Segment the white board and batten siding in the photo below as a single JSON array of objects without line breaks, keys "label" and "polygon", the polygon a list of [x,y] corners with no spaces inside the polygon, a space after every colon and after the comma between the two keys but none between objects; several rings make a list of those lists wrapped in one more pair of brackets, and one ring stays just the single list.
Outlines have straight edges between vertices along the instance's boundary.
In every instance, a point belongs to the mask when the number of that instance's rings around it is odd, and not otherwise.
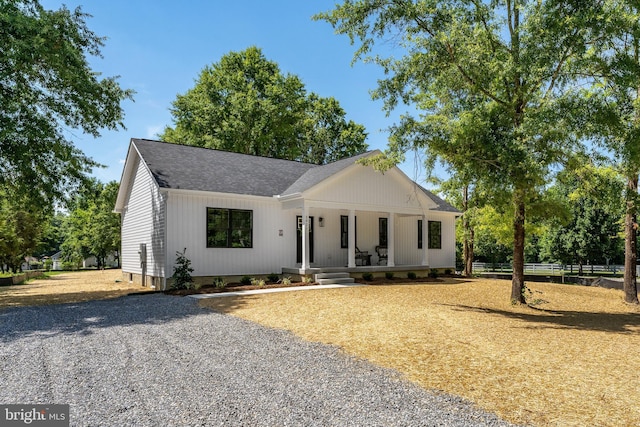
[{"label": "white board and batten siding", "polygon": [[[167,200],[167,277],[171,276],[175,263],[176,251],[183,251],[186,247],[186,255],[191,261],[195,276],[214,276],[280,273],[283,266],[292,265],[296,258],[295,212],[283,210],[280,201],[267,197],[215,194],[209,194],[201,192],[171,191]],[[253,248],[207,248],[207,208],[240,209],[253,211]]]},{"label": "white board and batten siding", "polygon": [[165,277],[165,242],[164,238],[165,222],[164,195],[160,191],[146,166],[138,158],[134,176],[130,183],[131,188],[122,215],[122,272],[141,274],[142,270],[139,253],[140,244],[146,244],[147,252],[147,276]]}]

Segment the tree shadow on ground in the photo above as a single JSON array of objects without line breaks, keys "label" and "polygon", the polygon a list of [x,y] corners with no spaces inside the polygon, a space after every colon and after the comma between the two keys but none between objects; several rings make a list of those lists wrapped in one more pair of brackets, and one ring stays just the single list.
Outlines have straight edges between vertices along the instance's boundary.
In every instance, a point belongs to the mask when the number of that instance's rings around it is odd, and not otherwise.
[{"label": "tree shadow on ground", "polygon": [[640,313],[618,313],[596,312],[586,312],[562,310],[547,310],[530,307],[536,312],[530,313],[461,305],[441,304],[451,307],[455,310],[464,311],[471,311],[495,315],[528,323],[524,328],[537,329],[568,329],[633,334],[640,334]]},{"label": "tree shadow on ground", "polygon": [[204,310],[198,306],[195,300],[189,298],[170,296],[158,293],[125,296],[118,298],[48,305],[8,308],[0,310],[0,342],[9,342],[30,336],[38,335],[44,338],[64,334],[91,334],[94,329],[143,324],[159,324],[194,316],[211,315],[211,311]]}]

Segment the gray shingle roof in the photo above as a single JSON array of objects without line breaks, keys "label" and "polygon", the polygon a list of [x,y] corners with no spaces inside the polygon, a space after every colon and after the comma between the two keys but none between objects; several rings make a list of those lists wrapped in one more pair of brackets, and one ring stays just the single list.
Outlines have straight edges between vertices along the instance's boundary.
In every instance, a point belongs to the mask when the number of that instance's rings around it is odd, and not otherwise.
[{"label": "gray shingle roof", "polygon": [[[179,189],[260,196],[289,195],[301,193],[337,173],[354,164],[358,159],[368,156],[372,151],[324,165],[318,165],[286,160],[257,156],[143,139],[131,139],[133,144],[150,170],[159,187],[169,189]],[[424,188],[420,187],[439,207],[435,210],[450,212],[460,212],[452,206]]]},{"label": "gray shingle roof", "polygon": [[132,142],[138,150],[160,187],[170,189],[181,189],[263,196],[271,196],[280,194],[292,184],[309,169],[318,167],[317,165],[285,160],[263,157],[162,142],[142,139],[133,139]]},{"label": "gray shingle roof", "polygon": [[461,214],[462,212],[453,206],[436,195],[430,191],[420,186],[420,187],[425,194],[435,202],[439,206],[434,210],[444,212],[460,213]]}]

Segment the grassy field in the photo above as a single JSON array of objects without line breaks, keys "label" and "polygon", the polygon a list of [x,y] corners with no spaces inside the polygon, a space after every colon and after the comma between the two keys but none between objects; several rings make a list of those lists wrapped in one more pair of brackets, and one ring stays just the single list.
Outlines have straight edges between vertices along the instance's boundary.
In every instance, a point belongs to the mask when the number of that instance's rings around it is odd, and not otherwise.
[{"label": "grassy field", "polygon": [[113,270],[98,270],[49,274],[44,278],[31,280],[24,284],[12,286],[0,286],[0,308],[9,307],[41,305],[92,300],[118,297],[129,293],[146,291],[150,289],[124,282],[116,282],[122,278],[121,269]]},{"label": "grassy field", "polygon": [[201,302],[208,307],[272,327],[286,329],[307,340],[336,345],[349,354],[401,372],[409,379],[426,388],[459,395],[511,422],[543,426],[640,426],[640,389],[637,384],[640,367],[640,313],[637,308],[624,305],[622,291],[577,286],[530,283],[530,300],[537,300],[536,308],[512,306],[509,302],[510,282],[497,280],[478,280],[465,281],[452,279],[440,284],[411,284],[283,293],[210,299]]}]

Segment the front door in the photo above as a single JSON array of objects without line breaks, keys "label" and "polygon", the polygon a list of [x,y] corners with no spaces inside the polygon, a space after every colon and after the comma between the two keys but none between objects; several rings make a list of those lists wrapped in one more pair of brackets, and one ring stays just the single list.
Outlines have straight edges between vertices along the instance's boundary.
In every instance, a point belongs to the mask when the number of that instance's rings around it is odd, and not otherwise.
[{"label": "front door", "polygon": [[[296,216],[297,242],[297,263],[302,263],[302,216]],[[314,262],[314,240],[313,236],[314,224],[314,217],[310,216],[309,219],[309,261],[310,263]]]}]

